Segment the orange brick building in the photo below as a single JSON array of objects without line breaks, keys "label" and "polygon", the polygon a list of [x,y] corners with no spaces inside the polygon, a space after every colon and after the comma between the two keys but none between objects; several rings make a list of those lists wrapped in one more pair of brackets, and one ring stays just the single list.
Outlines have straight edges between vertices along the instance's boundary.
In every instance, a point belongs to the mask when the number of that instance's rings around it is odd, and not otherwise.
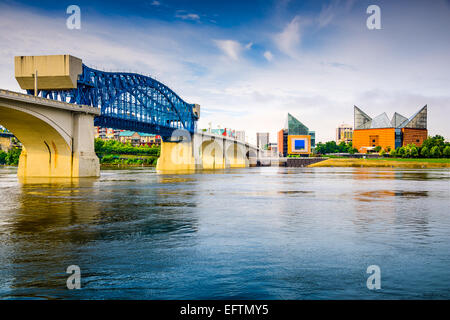
[{"label": "orange brick building", "polygon": [[354,120],[353,147],[359,150],[358,152],[366,153],[378,146],[385,150],[396,148],[410,144],[414,144],[420,147],[428,135],[427,128],[427,105],[421,109],[409,119],[395,112],[391,120],[387,117],[386,112],[372,119],[360,109],[354,105]]}]

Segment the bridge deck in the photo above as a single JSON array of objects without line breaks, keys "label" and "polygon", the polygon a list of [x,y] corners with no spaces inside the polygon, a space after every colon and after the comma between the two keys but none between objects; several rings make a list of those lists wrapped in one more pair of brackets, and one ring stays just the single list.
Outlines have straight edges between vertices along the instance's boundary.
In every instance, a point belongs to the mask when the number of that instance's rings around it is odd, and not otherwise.
[{"label": "bridge deck", "polygon": [[27,94],[1,89],[0,90],[0,105],[3,101],[3,103],[20,102],[30,104],[38,105],[60,109],[75,112],[79,112],[96,115],[100,115],[101,113],[100,109],[94,107],[63,102],[51,99],[48,99]]},{"label": "bridge deck", "polygon": [[236,139],[231,137],[220,135],[215,134],[207,132],[201,131],[197,132],[196,133],[196,134],[212,138],[219,138],[225,140],[231,141],[232,142],[236,142],[246,146],[247,147],[260,151],[260,149],[255,145],[250,144],[247,142],[239,140]]}]

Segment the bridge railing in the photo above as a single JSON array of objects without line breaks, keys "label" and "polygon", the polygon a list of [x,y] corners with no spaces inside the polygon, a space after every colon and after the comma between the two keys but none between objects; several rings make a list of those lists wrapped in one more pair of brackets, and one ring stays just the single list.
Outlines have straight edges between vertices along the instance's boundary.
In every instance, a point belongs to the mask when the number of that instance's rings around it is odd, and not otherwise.
[{"label": "bridge railing", "polygon": [[61,101],[50,99],[45,98],[28,94],[2,89],[0,89],[0,97],[6,99],[10,99],[18,101],[22,101],[28,103],[33,103],[53,107],[73,111],[86,112],[91,114],[100,115],[100,109],[85,105],[78,105]]}]

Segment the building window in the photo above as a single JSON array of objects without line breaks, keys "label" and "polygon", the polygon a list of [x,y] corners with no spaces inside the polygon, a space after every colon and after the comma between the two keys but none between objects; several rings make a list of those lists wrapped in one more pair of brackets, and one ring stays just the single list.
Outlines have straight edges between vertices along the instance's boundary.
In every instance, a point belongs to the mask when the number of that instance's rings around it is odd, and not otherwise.
[{"label": "building window", "polygon": [[375,143],[375,139],[373,139],[372,142]]},{"label": "building window", "polygon": [[421,141],[418,139],[415,141],[418,143]]}]

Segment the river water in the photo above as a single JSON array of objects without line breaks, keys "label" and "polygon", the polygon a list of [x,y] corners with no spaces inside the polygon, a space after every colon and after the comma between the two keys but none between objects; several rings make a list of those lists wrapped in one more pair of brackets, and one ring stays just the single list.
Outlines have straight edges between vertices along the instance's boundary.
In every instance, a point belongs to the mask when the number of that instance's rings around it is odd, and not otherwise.
[{"label": "river water", "polygon": [[[0,171],[0,298],[65,299],[407,299],[450,299],[450,170],[432,169],[413,170],[376,168],[283,168],[265,167],[181,175],[157,175],[152,167],[126,170],[103,170],[100,179],[17,181],[15,168],[2,167]],[[75,264],[81,268],[81,290],[68,290],[66,268]],[[369,290],[366,283],[368,277],[367,266],[379,265],[381,290]]]}]

